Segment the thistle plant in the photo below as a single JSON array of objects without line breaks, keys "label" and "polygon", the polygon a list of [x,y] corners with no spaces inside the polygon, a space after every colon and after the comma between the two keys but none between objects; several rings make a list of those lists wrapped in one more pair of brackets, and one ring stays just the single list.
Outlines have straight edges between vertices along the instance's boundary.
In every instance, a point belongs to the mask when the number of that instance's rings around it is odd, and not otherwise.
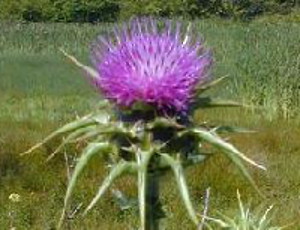
[{"label": "thistle plant", "polygon": [[[244,161],[261,169],[265,168],[251,160],[229,143],[225,141],[218,135],[222,132],[235,130],[226,126],[210,126],[193,123],[193,114],[198,108],[227,106],[232,107],[241,105],[235,102],[215,100],[202,94],[220,82],[225,78],[211,79],[210,71],[213,59],[211,52],[206,48],[191,24],[185,26],[181,23],[168,20],[158,20],[147,18],[133,20],[120,26],[115,26],[110,34],[101,35],[92,45],[91,56],[93,67],[85,66],[75,58],[63,51],[68,58],[83,70],[97,90],[103,95],[100,108],[92,113],[66,125],[56,131],[26,152],[30,153],[55,136],[60,135],[65,136],[62,143],[54,153],[49,156],[49,160],[66,144],[84,140],[87,144],[80,157],[70,180],[65,197],[63,213],[58,226],[61,226],[73,191],[80,175],[87,164],[94,156],[99,155],[104,158],[109,170],[108,174],[100,186],[97,193],[85,210],[84,215],[92,209],[117,178],[126,174],[132,174],[137,175],[138,188],[138,202],[140,214],[140,230],[152,230],[159,229],[161,206],[159,199],[159,179],[171,170],[177,183],[179,192],[191,220],[197,225],[199,224],[198,215],[194,209],[184,175],[184,169],[189,166],[204,162],[208,158],[219,152],[225,154],[239,169],[256,189],[255,183],[244,166]],[[211,145],[210,151],[206,148]]]},{"label": "thistle plant", "polygon": [[271,222],[272,218],[268,216],[270,215],[269,214],[273,208],[273,205],[269,206],[264,212],[260,213],[253,212],[250,208],[251,207],[245,207],[245,206],[242,201],[241,198],[239,191],[237,189],[237,195],[239,208],[239,212],[238,215],[234,216],[233,218],[220,213],[221,219],[208,218],[212,221],[210,222],[215,222],[221,228],[231,230],[243,229],[244,230],[281,230],[289,227],[293,225],[293,224],[286,225],[281,227],[277,226],[271,226]]}]

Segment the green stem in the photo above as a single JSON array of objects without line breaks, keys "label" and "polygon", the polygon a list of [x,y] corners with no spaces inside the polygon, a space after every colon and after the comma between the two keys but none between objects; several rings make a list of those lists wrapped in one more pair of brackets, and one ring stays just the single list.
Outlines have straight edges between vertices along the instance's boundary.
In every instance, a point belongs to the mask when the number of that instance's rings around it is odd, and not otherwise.
[{"label": "green stem", "polygon": [[146,230],[146,186],[147,182],[146,181],[147,175],[147,171],[141,161],[142,156],[140,155],[138,155],[138,162],[140,169],[139,167],[138,175],[138,179],[139,205],[140,212],[141,226],[141,230]]},{"label": "green stem", "polygon": [[153,171],[155,172],[148,172],[146,182],[147,180],[146,189],[146,230],[159,230],[159,222],[161,210],[159,198],[159,175],[157,171]]}]

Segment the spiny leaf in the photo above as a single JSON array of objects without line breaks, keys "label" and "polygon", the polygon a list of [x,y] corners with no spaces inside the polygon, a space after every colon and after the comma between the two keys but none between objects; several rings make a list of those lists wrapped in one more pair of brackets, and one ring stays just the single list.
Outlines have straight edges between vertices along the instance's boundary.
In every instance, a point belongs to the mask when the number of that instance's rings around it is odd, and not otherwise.
[{"label": "spiny leaf", "polygon": [[85,140],[88,140],[98,136],[103,133],[103,128],[95,128],[89,132],[85,133],[84,135],[80,136],[78,138],[77,137],[75,141],[78,142]]},{"label": "spiny leaf", "polygon": [[183,165],[186,166],[197,164],[202,162],[210,155],[205,154],[207,155],[202,154],[204,155],[200,154],[195,154],[193,155],[188,155],[188,156],[185,162],[183,162]]},{"label": "spiny leaf", "polygon": [[100,136],[98,135],[102,135],[109,134],[107,135],[121,134],[128,135],[126,136],[132,137],[132,133],[127,128],[120,126],[105,126],[101,127],[97,127],[92,130],[84,135],[76,139],[76,141],[86,140],[92,138]]},{"label": "spiny leaf", "polygon": [[73,173],[68,185],[67,191],[65,196],[63,212],[59,222],[58,228],[59,230],[61,226],[64,219],[65,213],[69,200],[74,188],[78,178],[84,168],[92,157],[100,152],[101,152],[105,151],[109,149],[110,145],[110,144],[105,142],[103,143],[92,143],[87,146],[83,152],[76,165]]},{"label": "spiny leaf", "polygon": [[233,154],[241,158],[250,164],[263,170],[265,170],[267,169],[263,166],[259,164],[258,164],[249,158],[247,157],[233,146],[233,145],[225,141],[218,136],[210,132],[203,129],[197,128],[192,130],[194,131],[193,132],[199,136],[202,139],[209,143],[218,148],[224,152],[228,152],[231,154]]},{"label": "spiny leaf", "polygon": [[72,56],[66,52],[66,51],[61,48],[60,49],[60,50],[64,55],[65,56],[74,64],[88,74],[88,76],[93,78],[94,79],[98,78],[99,76],[98,72],[92,68],[83,64],[77,60],[74,56]]},{"label": "spiny leaf", "polygon": [[97,124],[106,125],[108,125],[111,119],[110,113],[109,115],[106,111],[99,111],[91,118],[94,119],[95,122],[97,122]]},{"label": "spiny leaf", "polygon": [[75,121],[69,123],[60,128],[52,133],[42,141],[38,143],[25,152],[20,154],[22,155],[21,156],[28,154],[32,152],[55,137],[59,135],[62,135],[71,132],[75,132],[80,129],[93,125],[108,125],[110,119],[109,115],[105,114],[101,111],[100,113],[99,111],[95,114],[90,114],[82,118]]},{"label": "spiny leaf", "polygon": [[49,155],[46,161],[47,161],[51,160],[62,148],[69,143],[70,143],[77,140],[77,138],[78,138],[90,131],[94,129],[93,127],[88,126],[88,127],[76,130],[68,135],[66,138],[64,138],[62,142],[50,156]]},{"label": "spiny leaf", "polygon": [[220,215],[224,220],[219,219],[210,217],[206,217],[206,219],[211,221],[217,224],[222,228],[229,229],[229,228],[232,229],[238,229],[233,226],[237,227],[235,224],[234,220],[226,216],[218,211],[217,210],[218,215]]},{"label": "spiny leaf", "polygon": [[136,102],[131,106],[129,110],[126,111],[126,108],[124,112],[132,113],[130,112],[134,111],[144,111],[142,112],[149,111],[153,111],[154,107],[152,105],[144,103],[143,101],[138,101]]},{"label": "spiny leaf", "polygon": [[20,154],[23,156],[32,152],[55,137],[59,135],[66,134],[64,133],[72,132],[81,128],[92,125],[96,123],[95,120],[91,119],[91,115],[89,115],[79,120],[74,121],[65,125],[52,133],[42,141],[35,145],[25,152]]},{"label": "spiny leaf", "polygon": [[247,105],[244,105],[240,103],[234,101],[228,100],[213,99],[209,97],[200,97],[196,98],[194,103],[192,104],[193,108],[193,109],[206,108],[223,107],[247,107]]},{"label": "spiny leaf", "polygon": [[241,196],[239,192],[239,190],[237,190],[237,195],[239,207],[241,215],[241,219],[244,220],[246,219],[246,214],[244,206],[241,200]]},{"label": "spiny leaf", "polygon": [[[201,152],[200,154],[188,155],[186,159],[182,159],[182,165],[184,168],[198,164],[202,163],[205,160],[213,154],[212,152],[206,153]],[[158,170],[165,171],[169,170],[170,169],[170,165],[169,164],[164,158],[160,158],[157,166]]]},{"label": "spiny leaf", "polygon": [[177,160],[176,160],[167,154],[163,153],[160,153],[161,157],[169,164],[173,171],[177,182],[180,193],[186,208],[188,212],[190,217],[195,224],[198,225],[199,221],[198,220],[197,215],[193,207],[188,190],[184,175],[184,172],[180,162]]},{"label": "spiny leaf", "polygon": [[257,227],[262,228],[264,227],[262,226],[265,226],[269,224],[270,220],[271,219],[267,219],[267,217],[269,213],[273,208],[273,205],[271,205],[271,206],[267,208],[267,209],[263,215],[259,222],[259,226]]},{"label": "spiny leaf", "polygon": [[104,99],[100,101],[97,103],[97,105],[98,109],[103,110],[109,108],[113,107],[112,106],[110,102],[108,101],[110,100]]},{"label": "spiny leaf", "polygon": [[202,85],[201,84],[198,88],[197,86],[196,92],[196,95],[199,95],[215,86],[221,82],[225,79],[229,77],[227,75],[222,77],[221,77],[206,84]]},{"label": "spiny leaf", "polygon": [[218,133],[256,133],[256,131],[246,129],[246,128],[237,127],[229,126],[218,126],[213,128],[209,131],[211,132]]},{"label": "spiny leaf", "polygon": [[192,130],[193,133],[197,135],[203,140],[209,143],[220,150],[232,161],[233,161],[243,174],[253,186],[256,189],[259,194],[263,196],[257,187],[254,181],[240,159],[242,159],[254,166],[264,170],[266,170],[267,169],[263,166],[258,164],[244,155],[244,154],[239,151],[232,145],[231,144],[226,142],[216,135],[213,134],[208,131],[198,128]]},{"label": "spiny leaf", "polygon": [[102,184],[99,189],[96,196],[93,199],[84,212],[84,216],[89,210],[91,210],[98,201],[107,190],[112,183],[113,183],[115,179],[123,174],[128,171],[136,171],[137,169],[137,164],[134,162],[121,161],[121,162],[112,167],[112,168],[108,176],[107,176]]},{"label": "spiny leaf", "polygon": [[127,197],[124,193],[119,190],[114,189],[113,188],[112,193],[116,202],[119,206],[122,211],[130,209],[137,206],[137,199],[133,198],[131,198]]},{"label": "spiny leaf", "polygon": [[158,128],[163,127],[161,128],[166,128],[170,127],[180,129],[184,128],[184,126],[176,122],[176,120],[170,118],[158,117],[154,119],[154,121],[147,124],[147,128],[149,129]]}]

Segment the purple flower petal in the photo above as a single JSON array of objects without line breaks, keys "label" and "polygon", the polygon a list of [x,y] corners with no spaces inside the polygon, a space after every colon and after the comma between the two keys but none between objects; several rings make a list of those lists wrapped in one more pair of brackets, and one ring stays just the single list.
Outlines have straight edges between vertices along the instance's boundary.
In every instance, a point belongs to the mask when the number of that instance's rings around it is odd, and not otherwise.
[{"label": "purple flower petal", "polygon": [[212,62],[212,58],[208,50],[204,49],[200,40],[191,33],[190,26],[183,34],[182,29],[182,25],[178,23],[174,25],[171,21],[164,21],[163,26],[158,26],[158,21],[151,19],[142,19],[138,20],[134,20],[127,25],[115,28],[110,38],[100,36],[94,45],[92,51],[92,60],[100,77],[95,80],[95,84],[103,92],[105,97],[113,101],[118,105],[129,107],[137,102],[141,102],[155,106],[159,110],[165,110],[186,111],[192,99],[196,85],[206,80],[208,76],[208,70]]}]

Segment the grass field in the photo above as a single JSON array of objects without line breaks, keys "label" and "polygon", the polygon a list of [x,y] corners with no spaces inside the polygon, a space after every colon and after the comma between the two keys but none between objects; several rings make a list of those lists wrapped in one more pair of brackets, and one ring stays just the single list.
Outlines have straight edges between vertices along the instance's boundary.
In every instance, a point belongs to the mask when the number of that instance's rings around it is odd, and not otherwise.
[{"label": "grass field", "polygon": [[[200,110],[195,120],[241,126],[259,131],[253,134],[231,135],[231,141],[250,157],[267,166],[267,172],[262,172],[249,168],[255,180],[265,195],[265,199],[260,198],[252,187],[248,185],[234,167],[221,155],[198,167],[187,170],[187,177],[196,206],[201,211],[205,189],[211,186],[210,215],[215,216],[217,210],[229,215],[235,215],[238,209],[236,191],[238,187],[245,203],[251,202],[254,209],[266,209],[269,205],[274,204],[273,223],[280,225],[295,223],[288,229],[300,229],[300,173],[299,169],[300,157],[300,23],[264,22],[253,22],[249,24],[206,20],[196,22],[208,46],[212,48],[215,58],[214,76],[229,75],[229,80],[211,93],[217,96],[237,99],[254,107],[248,110],[242,109]],[[61,47],[88,64],[89,43],[100,33],[106,30],[110,25],[42,24],[8,24],[2,23],[0,33],[0,223],[1,229],[7,229],[11,226],[21,229],[54,229],[62,209],[67,180],[65,162],[63,154],[46,164],[44,159],[60,144],[60,139],[56,139],[29,156],[21,157],[17,154],[24,151],[61,125],[92,110],[101,98],[88,84],[80,72],[66,61],[58,50]],[[121,212],[111,198],[111,194],[107,194],[94,210],[85,218],[78,216],[73,220],[69,220],[66,229],[130,229],[138,223],[136,210]],[[163,201],[168,212],[167,229],[194,229],[177,195],[176,186],[167,176],[163,184]],[[74,208],[82,202],[85,206],[95,192],[105,174],[105,169],[96,159],[83,177],[74,195],[72,204]],[[122,189],[130,196],[136,196],[135,180],[126,177],[119,180],[115,188]],[[82,146],[70,146],[65,150],[73,163]],[[8,198],[11,193],[20,193],[21,201],[13,204]]]}]

